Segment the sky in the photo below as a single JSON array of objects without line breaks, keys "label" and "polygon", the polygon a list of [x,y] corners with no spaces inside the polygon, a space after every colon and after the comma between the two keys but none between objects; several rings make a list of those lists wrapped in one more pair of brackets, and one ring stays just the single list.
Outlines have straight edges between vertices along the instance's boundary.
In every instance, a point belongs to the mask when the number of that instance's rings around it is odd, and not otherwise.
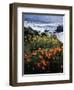
[{"label": "sky", "polygon": [[[44,32],[44,30],[49,30],[49,32],[54,33],[54,32],[57,28],[58,25],[63,25],[63,15],[46,15],[32,14],[23,14],[24,26],[26,27],[30,27],[35,30],[42,32]],[[57,38],[61,41],[63,42],[63,37],[64,39],[63,34],[63,32],[59,32],[61,33],[56,33]]]},{"label": "sky", "polygon": [[34,22],[47,23],[59,23],[63,24],[63,15],[45,15],[33,14],[24,14],[23,19],[25,20],[23,21]]}]

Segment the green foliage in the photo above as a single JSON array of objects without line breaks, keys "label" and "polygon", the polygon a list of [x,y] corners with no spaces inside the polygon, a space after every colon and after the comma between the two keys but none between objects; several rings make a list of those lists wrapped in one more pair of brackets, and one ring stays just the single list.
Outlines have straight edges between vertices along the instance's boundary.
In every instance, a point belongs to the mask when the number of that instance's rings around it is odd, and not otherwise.
[{"label": "green foliage", "polygon": [[35,50],[39,48],[50,48],[61,47],[62,45],[62,44],[57,38],[56,36],[54,39],[54,36],[49,36],[51,37],[47,36],[42,36],[38,35],[40,36],[36,35],[38,36],[33,36],[32,38],[28,38],[31,40],[25,40],[24,44],[25,48],[25,51],[27,49],[33,51],[31,50]]}]

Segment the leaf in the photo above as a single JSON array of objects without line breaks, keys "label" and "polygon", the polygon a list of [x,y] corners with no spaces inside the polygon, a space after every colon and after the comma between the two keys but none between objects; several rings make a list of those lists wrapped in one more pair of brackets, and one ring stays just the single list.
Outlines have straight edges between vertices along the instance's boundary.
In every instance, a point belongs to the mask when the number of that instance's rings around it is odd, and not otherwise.
[{"label": "leaf", "polygon": [[48,49],[50,48],[46,48],[46,51],[50,50]]},{"label": "leaf", "polygon": [[38,63],[37,62],[39,58],[36,56],[32,56],[32,60],[34,63]]}]

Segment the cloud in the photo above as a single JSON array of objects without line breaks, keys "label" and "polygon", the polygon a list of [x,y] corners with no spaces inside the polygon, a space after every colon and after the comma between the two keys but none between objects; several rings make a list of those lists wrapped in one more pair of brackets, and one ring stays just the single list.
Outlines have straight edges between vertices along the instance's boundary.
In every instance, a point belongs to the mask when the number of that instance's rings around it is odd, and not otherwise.
[{"label": "cloud", "polygon": [[25,22],[26,21],[31,22],[35,22],[48,23],[62,23],[63,25],[63,15],[45,15],[33,14],[24,14],[23,18]]}]

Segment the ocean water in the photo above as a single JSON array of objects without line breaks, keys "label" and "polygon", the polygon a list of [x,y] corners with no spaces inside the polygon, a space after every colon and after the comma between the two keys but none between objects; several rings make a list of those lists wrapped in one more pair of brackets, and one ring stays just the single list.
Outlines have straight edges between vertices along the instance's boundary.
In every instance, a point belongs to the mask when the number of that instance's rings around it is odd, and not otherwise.
[{"label": "ocean water", "polygon": [[[59,25],[63,25],[60,23],[44,23],[34,22],[30,22],[24,21],[24,27],[30,27],[35,30],[42,32],[41,33],[45,31],[45,30],[49,30],[50,33],[53,34]],[[57,31],[55,34],[59,40],[63,43],[64,43],[64,32],[57,33]]]}]

